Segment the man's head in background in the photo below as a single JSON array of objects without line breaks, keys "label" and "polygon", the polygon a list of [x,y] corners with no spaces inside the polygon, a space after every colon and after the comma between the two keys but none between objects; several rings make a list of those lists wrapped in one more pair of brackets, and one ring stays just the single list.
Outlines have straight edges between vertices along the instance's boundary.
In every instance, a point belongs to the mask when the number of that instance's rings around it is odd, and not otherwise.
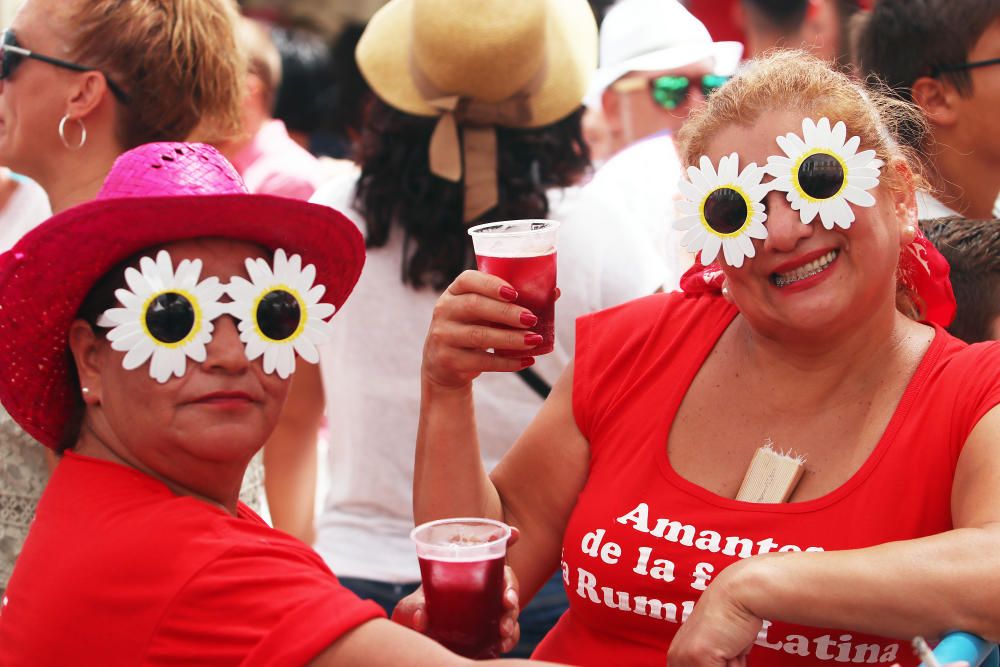
[{"label": "man's head in background", "polygon": [[244,105],[244,131],[248,137],[253,137],[263,124],[272,117],[276,103],[282,77],[282,65],[280,55],[271,38],[268,28],[262,22],[242,16],[237,29],[237,41],[247,58],[246,98]]},{"label": "man's head in background", "polygon": [[848,25],[852,18],[859,10],[859,0],[742,0],[741,7],[743,13],[748,57],[753,57],[774,48],[804,49],[823,59],[845,66],[849,65],[848,48]]},{"label": "man's head in background", "polygon": [[969,343],[991,340],[1000,340],[1000,220],[994,219],[975,220],[956,217],[950,217],[920,221],[921,228],[947,260],[951,268],[950,277],[958,308],[954,322],[948,329],[950,333]]},{"label": "man's head in background", "polygon": [[930,134],[913,133],[906,137],[912,148],[923,154],[929,168],[929,177],[943,204],[967,217],[990,217],[1000,184],[1000,59],[1000,0],[879,0],[869,16],[859,23],[855,55],[861,75],[875,75],[893,89],[896,95],[919,106],[929,124]]},{"label": "man's head in background", "polygon": [[702,23],[675,0],[619,0],[607,13],[600,30],[600,64],[587,98],[588,106],[601,108],[607,126],[611,153],[648,136],[664,131],[676,132],[692,109],[696,107],[735,70],[742,54],[742,46],[736,42],[714,42]]}]

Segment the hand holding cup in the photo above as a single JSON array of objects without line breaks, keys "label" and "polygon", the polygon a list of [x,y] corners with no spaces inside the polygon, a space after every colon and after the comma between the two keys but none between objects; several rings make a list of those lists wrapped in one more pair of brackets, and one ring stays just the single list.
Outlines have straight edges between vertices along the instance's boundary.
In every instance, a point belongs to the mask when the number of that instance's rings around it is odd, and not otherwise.
[{"label": "hand holding cup", "polygon": [[[516,371],[533,364],[533,349],[543,342],[543,338],[535,329],[539,319],[531,311],[515,303],[518,293],[509,283],[500,278],[478,271],[468,270],[459,275],[437,301],[424,347],[422,376],[440,387],[453,388],[468,386],[481,372],[498,371]],[[499,356],[490,349],[517,350],[517,356]]]}]

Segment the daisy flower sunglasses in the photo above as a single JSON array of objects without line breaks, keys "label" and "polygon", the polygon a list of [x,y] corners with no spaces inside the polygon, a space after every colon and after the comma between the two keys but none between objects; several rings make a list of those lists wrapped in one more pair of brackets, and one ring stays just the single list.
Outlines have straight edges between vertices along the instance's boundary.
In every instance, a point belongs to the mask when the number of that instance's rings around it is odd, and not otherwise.
[{"label": "daisy flower sunglasses", "polygon": [[[182,377],[186,371],[188,358],[200,364],[207,358],[206,346],[212,339],[213,321],[222,315],[229,315],[236,319],[247,358],[252,361],[263,356],[263,371],[287,378],[294,372],[296,355],[313,364],[319,361],[318,345],[329,339],[329,319],[336,309],[333,305],[320,302],[326,288],[315,284],[316,270],[314,265],[303,266],[299,255],[288,256],[280,248],[274,252],[273,266],[264,259],[245,259],[249,280],[234,275],[226,285],[217,277],[201,278],[202,260],[182,260],[175,268],[168,251],[162,250],[154,257],[141,257],[138,270],[129,266],[124,273],[126,287],[115,291],[119,305],[106,310],[97,320],[97,325],[110,330],[107,335],[113,349],[126,353],[122,363],[126,370],[133,370],[150,361],[149,375],[158,382],[164,383],[172,376]],[[232,298],[229,303],[220,300],[226,293]]]},{"label": "daisy flower sunglasses", "polygon": [[[767,166],[761,167],[752,162],[740,170],[738,154],[733,153],[720,159],[717,170],[708,157],[702,156],[698,166],[687,167],[687,177],[678,184],[683,198],[678,205],[680,216],[673,225],[685,233],[681,242],[690,252],[701,252],[703,265],[711,263],[721,253],[727,264],[739,269],[746,258],[755,257],[754,239],[767,239],[765,197],[772,190],[785,192],[792,209],[798,211],[801,223],[810,224],[818,214],[825,229],[849,228],[856,218],[852,206],[871,207],[877,202],[870,191],[878,185],[882,163],[873,149],[858,152],[860,137],[847,137],[847,126],[841,120],[832,126],[826,117],[817,122],[805,117],[802,122],[802,135],[791,133],[775,138],[784,155],[768,157]],[[772,175],[773,181],[763,183],[764,175]]]},{"label": "daisy flower sunglasses", "polygon": [[[79,72],[100,71],[96,68],[86,66],[33,52],[19,45],[13,30],[7,29],[0,36],[0,81],[9,79],[25,59],[32,59],[47,63],[54,66]],[[127,93],[106,74],[102,72],[113,95],[123,104],[128,104],[130,99]]]},{"label": "daisy flower sunglasses", "polygon": [[633,77],[622,79],[611,85],[613,89],[622,92],[630,92],[647,88],[653,100],[665,110],[674,111],[683,104],[688,97],[693,85],[697,85],[706,98],[723,86],[730,77],[716,74],[709,74],[693,79],[685,76],[675,75],[667,75],[651,78]]}]

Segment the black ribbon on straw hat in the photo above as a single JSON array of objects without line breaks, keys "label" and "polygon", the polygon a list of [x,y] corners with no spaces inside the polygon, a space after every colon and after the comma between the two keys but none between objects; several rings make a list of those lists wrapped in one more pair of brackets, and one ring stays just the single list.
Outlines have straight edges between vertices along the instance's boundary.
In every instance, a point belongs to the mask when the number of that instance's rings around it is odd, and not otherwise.
[{"label": "black ribbon on straw hat", "polygon": [[434,175],[453,182],[464,182],[463,222],[472,222],[497,205],[499,198],[497,167],[497,145],[496,126],[515,127],[527,127],[532,119],[531,97],[544,82],[547,70],[544,62],[532,79],[511,96],[498,102],[492,103],[456,95],[448,95],[436,88],[411,59],[410,65],[413,82],[427,104],[441,113],[429,143],[429,167]]}]

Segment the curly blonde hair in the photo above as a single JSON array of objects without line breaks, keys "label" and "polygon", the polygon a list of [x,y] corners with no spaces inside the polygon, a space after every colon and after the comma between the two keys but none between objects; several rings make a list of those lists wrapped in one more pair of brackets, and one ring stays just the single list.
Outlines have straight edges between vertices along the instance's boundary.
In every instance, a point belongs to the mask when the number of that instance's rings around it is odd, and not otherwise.
[{"label": "curly blonde hair", "polygon": [[239,133],[246,67],[244,56],[236,44],[235,31],[238,13],[233,0],[78,0],[59,7],[65,25],[69,27],[69,52],[79,62],[85,62],[106,72],[130,97],[129,103],[120,107],[117,137],[124,150],[149,142],[188,139],[197,127],[202,141],[222,141]]},{"label": "curly blonde hair", "polygon": [[[678,136],[679,153],[685,165],[695,165],[715,134],[723,127],[734,125],[750,127],[764,114],[770,111],[794,109],[814,118],[824,117],[845,122],[849,133],[861,137],[861,146],[872,149],[886,164],[881,181],[897,191],[925,187],[919,156],[899,138],[901,130],[927,126],[926,120],[915,106],[890,95],[874,79],[866,86],[823,61],[802,51],[778,50],[755,59],[708,99],[707,103],[688,118]],[[922,307],[917,296],[909,291],[902,280],[897,280],[897,305],[902,313],[920,320]],[[909,169],[898,169],[904,164]]]}]

